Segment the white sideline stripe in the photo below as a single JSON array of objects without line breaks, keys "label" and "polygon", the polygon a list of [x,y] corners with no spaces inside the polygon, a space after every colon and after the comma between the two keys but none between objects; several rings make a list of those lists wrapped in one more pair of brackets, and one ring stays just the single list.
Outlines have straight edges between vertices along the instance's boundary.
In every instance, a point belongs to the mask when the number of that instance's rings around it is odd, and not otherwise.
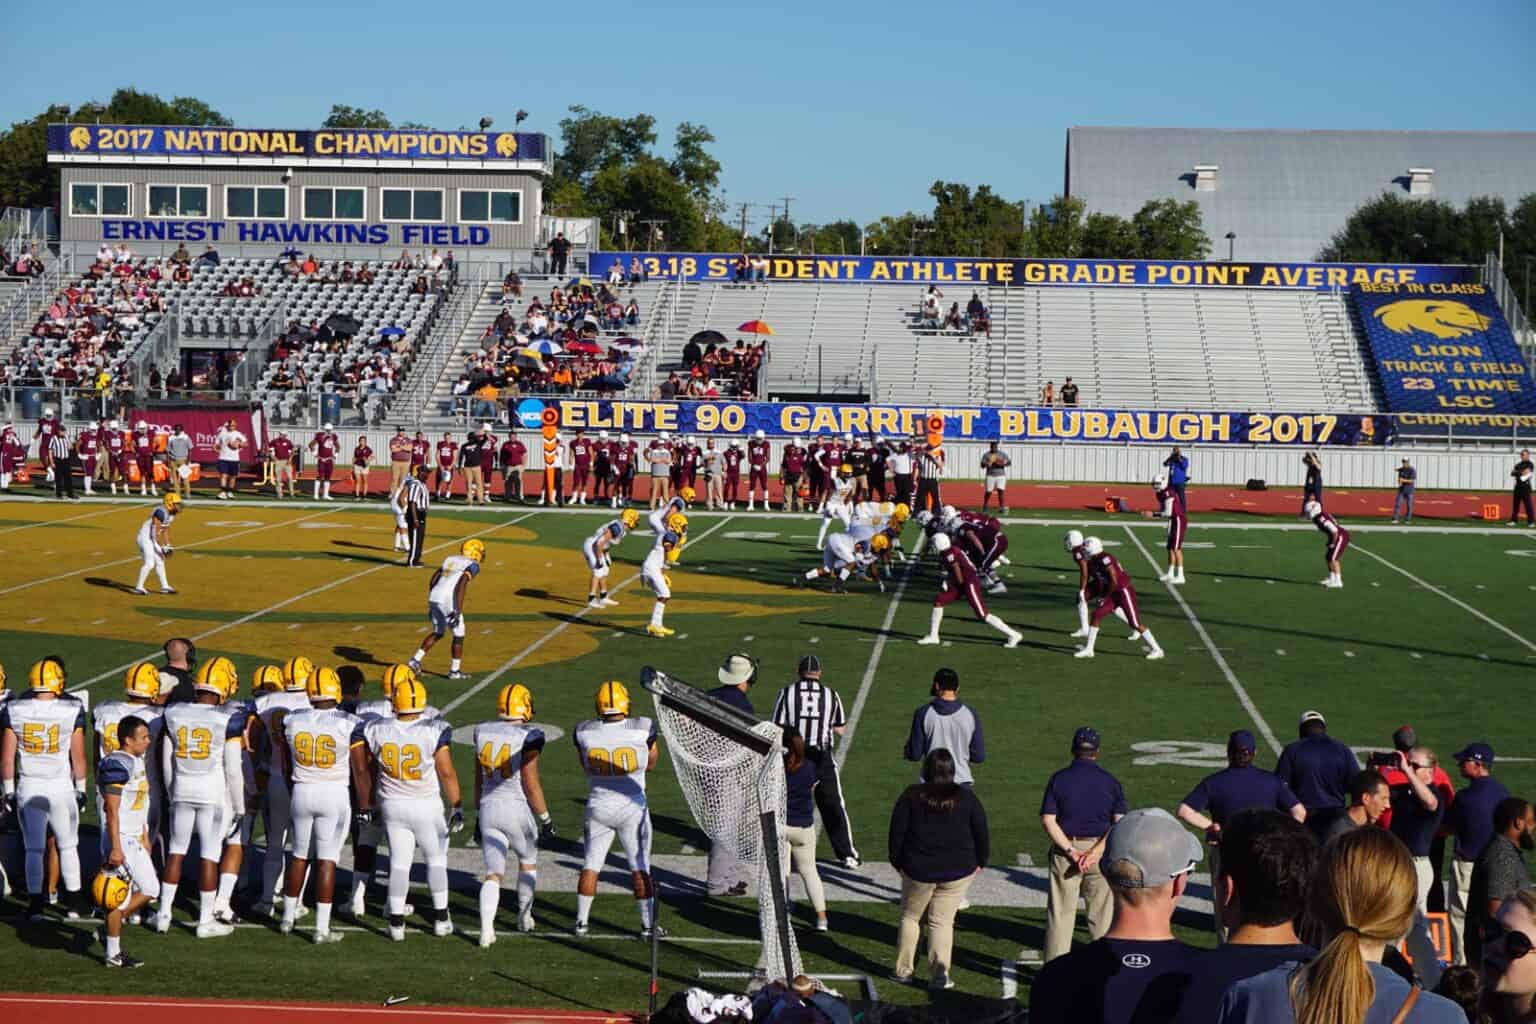
[{"label": "white sideline stripe", "polygon": [[[1275,754],[1281,753],[1283,746],[1219,650],[1202,624],[1176,586],[1164,582],[1165,588],[1183,611],[1190,623],[1254,723]],[[1126,533],[1145,559],[1154,573],[1160,571],[1157,563],[1133,531],[1127,525]]]},{"label": "white sideline stripe", "polygon": [[844,764],[872,686],[894,618],[911,577],[917,558],[909,558],[902,577],[891,598],[868,662],[847,721],[845,732],[834,753],[835,762],[840,768]]},{"label": "white sideline stripe", "polygon": [[0,529],[0,534],[18,532],[42,526],[49,526],[72,522],[123,511],[121,508],[108,508],[61,519],[54,519],[40,520],[36,522]]},{"label": "white sideline stripe", "polygon": [[[500,678],[548,642],[568,629],[578,620],[584,618],[591,609],[590,605],[585,605],[570,618],[556,625],[477,683],[443,706],[442,712],[445,717],[454,710],[496,683]],[[727,515],[721,521],[688,542],[687,548],[691,549],[708,536],[727,524],[734,517]],[[610,589],[609,594],[616,593],[641,577],[638,571]]]},{"label": "white sideline stripe", "polygon": [[[191,639],[198,642],[227,630],[244,624],[300,601],[384,569],[399,567],[399,563],[390,563],[375,566],[329,582],[259,610],[194,635]],[[424,554],[449,546],[460,544],[466,540],[484,535],[520,522],[538,513],[535,509],[511,520],[499,523],[463,537],[439,543],[423,550]],[[105,671],[69,689],[71,693],[83,690],[136,664],[136,660]]]},{"label": "white sideline stripe", "polygon": [[[124,564],[142,564],[142,559],[134,557],[99,563],[52,576],[38,579],[19,584],[0,590],[0,595],[4,595],[101,569]],[[292,525],[317,517],[323,513],[317,512],[313,514],[286,521],[267,524],[177,546],[176,550],[195,548],[222,542],[253,533]]]},{"label": "white sideline stripe", "polygon": [[1536,653],[1536,644],[1490,617],[1481,611],[1377,554],[1356,544],[1353,548],[1370,557],[1422,587],[1452,603],[1508,636],[1532,651]]},{"label": "white sideline stripe", "polygon": [[1001,998],[1006,1000],[1016,998],[1018,989],[1017,968],[1016,962],[1005,958],[1001,962],[1000,970],[1001,978]]},{"label": "white sideline stripe", "polygon": [[[519,1020],[535,1024],[565,1021],[588,1022],[595,1020],[592,1014],[566,1014],[558,1012],[507,1010],[453,1010],[409,1007],[379,1008],[298,1004],[155,1000],[142,999],[132,996],[109,998],[63,995],[51,997],[0,995],[0,1004],[103,1006],[124,1010],[139,1007],[152,1008],[238,1010],[258,1010],[280,1013],[291,1010],[308,1014],[379,1015],[417,1017],[443,1017],[497,1020],[516,1024]],[[609,1018],[615,1021],[628,1020],[630,1015],[615,1013]]]}]

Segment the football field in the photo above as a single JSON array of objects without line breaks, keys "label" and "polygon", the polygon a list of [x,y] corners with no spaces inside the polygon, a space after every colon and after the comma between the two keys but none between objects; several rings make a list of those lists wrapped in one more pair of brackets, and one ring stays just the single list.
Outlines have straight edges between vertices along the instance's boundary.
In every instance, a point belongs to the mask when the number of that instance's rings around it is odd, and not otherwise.
[{"label": "football field", "polygon": [[[382,1003],[389,995],[436,1003],[621,1011],[644,1009],[649,955],[616,850],[585,939],[572,935],[584,789],[569,736],[604,679],[626,682],[642,715],[652,709],[637,680],[644,665],[706,687],[726,653],[744,649],[762,666],[752,700],[764,717],[803,653],[817,652],[848,710],[843,783],[865,869],[856,873],[826,863],[832,933],[817,934],[797,880],[791,882],[800,945],[811,973],[872,976],[885,1000],[926,1002],[929,994],[884,980],[893,962],[899,883],[884,862],[889,809],[917,771],[901,754],[914,708],[926,701],[933,670],[952,666],[985,727],[987,756],[975,783],[991,822],[993,860],[956,929],[956,1000],[1024,992],[1043,937],[1046,843],[1038,818],[1040,793],[1078,725],[1094,725],[1103,737],[1102,763],[1123,781],[1131,805],[1173,808],[1204,774],[1223,766],[1226,734],[1247,727],[1259,738],[1259,765],[1269,768],[1305,708],[1323,710],[1334,735],[1359,749],[1386,746],[1395,727],[1411,722],[1444,763],[1466,741],[1487,740],[1498,752],[1498,775],[1519,795],[1536,794],[1536,740],[1529,728],[1529,695],[1536,676],[1536,531],[1439,524],[1403,527],[1352,522],[1342,590],[1323,589],[1322,535],[1291,518],[1196,517],[1186,546],[1187,584],[1175,590],[1155,582],[1163,560],[1162,525],[1096,513],[1012,513],[1006,593],[987,600],[1025,639],[1011,651],[959,601],[948,608],[941,647],[920,646],[936,582],[931,566],[899,565],[886,593],[853,581],[846,595],[792,586],[793,575],[819,563],[812,517],[694,512],[666,621],[677,636],[661,641],[644,635],[652,603],[637,574],[652,538],[639,532],[619,545],[611,579],[618,608],[589,610],[580,544],[611,512],[504,507],[432,511],[426,560],[433,565],[475,536],[489,551],[466,602],[465,682],[448,682],[446,644],[430,654],[422,681],[455,728],[493,717],[496,691],[510,681],[528,685],[550,742],[541,773],[559,835],[542,853],[535,934],[515,933],[515,893],[505,891],[496,947],[476,948],[479,856],[466,832],[453,839],[454,937],[435,939],[417,916],[403,945],[389,943],[377,912],[358,923],[338,912],[345,943],[310,947],[306,920],[287,938],[265,919],[246,921],[232,938],[200,943],[184,928],[163,936],[128,928],[123,946],[149,964],[131,974],[102,969],[88,922],[24,923],[14,891],[0,919],[1,988],[17,991]],[[302,654],[319,663],[360,665],[375,698],[384,666],[410,657],[426,627],[424,596],[431,571],[400,568],[383,505],[197,501],[177,518],[169,574],[177,595],[130,595],[139,562],[133,540],[148,505],[6,502],[0,511],[0,655],[15,690],[37,657],[63,655],[71,687],[101,701],[119,694],[125,669],[177,634],[195,639],[201,659],[226,654],[240,669],[244,696],[255,666]],[[663,994],[697,982],[699,972],[748,971],[757,952],[755,902],[703,896],[704,840],[688,811],[664,749],[649,786],[665,940],[660,957]],[[1076,570],[1060,541],[1069,525],[1099,535],[1136,581],[1144,617],[1168,655],[1148,663],[1117,621],[1107,621],[1095,660],[1072,659]],[[1209,944],[1203,881],[1178,921],[1190,939]],[[473,761],[466,728],[454,754],[468,797]],[[13,888],[22,885],[14,833],[1,842]],[[80,842],[89,865],[97,843],[93,808]]]}]

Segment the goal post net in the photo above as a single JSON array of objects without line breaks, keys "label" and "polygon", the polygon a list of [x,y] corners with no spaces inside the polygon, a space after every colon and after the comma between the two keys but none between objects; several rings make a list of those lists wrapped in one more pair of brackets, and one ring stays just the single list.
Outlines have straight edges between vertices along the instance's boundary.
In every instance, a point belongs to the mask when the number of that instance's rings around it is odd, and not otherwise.
[{"label": "goal post net", "polygon": [[657,721],[682,790],[693,815],[711,843],[723,843],[755,877],[762,947],[757,966],[770,979],[791,979],[801,973],[801,961],[789,919],[787,888],[789,854],[784,840],[786,785],[781,727],[713,699],[699,689],[648,666],[642,672],[641,684],[656,699]]}]

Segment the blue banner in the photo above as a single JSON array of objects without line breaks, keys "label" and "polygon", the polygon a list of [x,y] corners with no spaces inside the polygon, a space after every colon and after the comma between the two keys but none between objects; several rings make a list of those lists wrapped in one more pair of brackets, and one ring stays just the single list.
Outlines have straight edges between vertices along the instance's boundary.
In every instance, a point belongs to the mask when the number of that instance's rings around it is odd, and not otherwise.
[{"label": "blue banner", "polygon": [[[770,280],[888,282],[966,286],[1080,286],[1278,288],[1321,290],[1344,289],[1358,285],[1407,284],[1455,284],[1477,281],[1476,267],[1450,265],[1274,263],[1056,259],[1008,259],[941,257],[770,256],[764,274]],[[589,274],[594,278],[605,276],[615,263],[628,273],[636,259],[647,276],[727,282],[737,279],[737,255],[698,253],[595,253],[589,257]]]},{"label": "blue banner", "polygon": [[221,127],[200,127],[51,124],[48,128],[48,147],[50,154],[85,154],[106,156],[289,157],[373,160],[525,161],[543,163],[547,142],[543,134],[513,132],[351,129],[274,130]]},{"label": "blue banner", "polygon": [[1428,415],[1405,417],[1405,432],[1443,432],[1507,434],[1510,426],[1536,422],[1536,394],[1529,368],[1491,290],[1479,283],[1444,285],[1410,283],[1356,288],[1354,297],[1390,411]]},{"label": "blue banner", "polygon": [[1142,411],[1050,408],[946,407],[817,403],[639,401],[524,398],[509,403],[514,421],[527,429],[538,429],[546,407],[557,410],[562,429],[684,433],[705,436],[743,436],[759,429],[769,436],[811,438],[822,435],[909,437],[926,435],[930,417],[943,417],[946,440],[1081,442],[1163,444],[1359,445],[1384,443],[1391,429],[1381,418],[1325,414]]}]

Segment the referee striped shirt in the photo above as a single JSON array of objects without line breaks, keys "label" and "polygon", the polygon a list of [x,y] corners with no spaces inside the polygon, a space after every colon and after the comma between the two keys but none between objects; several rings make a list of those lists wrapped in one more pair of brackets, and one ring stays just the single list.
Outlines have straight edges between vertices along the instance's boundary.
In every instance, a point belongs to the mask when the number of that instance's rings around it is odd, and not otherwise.
[{"label": "referee striped shirt", "polygon": [[772,721],[782,727],[795,729],[803,738],[808,747],[826,750],[831,749],[836,735],[833,730],[847,726],[843,704],[838,694],[818,680],[802,679],[781,690],[772,713]]},{"label": "referee striped shirt", "polygon": [[923,447],[916,454],[917,471],[920,478],[927,479],[938,479],[942,474],[943,463],[940,454]]},{"label": "referee striped shirt", "polygon": [[430,493],[425,484],[414,476],[410,476],[404,481],[402,505],[405,510],[415,509],[418,513],[423,514],[428,510],[430,503]]},{"label": "referee striped shirt", "polygon": [[61,431],[52,436],[49,445],[49,451],[52,458],[56,460],[66,460],[70,457],[72,448],[71,443],[66,435]]}]

